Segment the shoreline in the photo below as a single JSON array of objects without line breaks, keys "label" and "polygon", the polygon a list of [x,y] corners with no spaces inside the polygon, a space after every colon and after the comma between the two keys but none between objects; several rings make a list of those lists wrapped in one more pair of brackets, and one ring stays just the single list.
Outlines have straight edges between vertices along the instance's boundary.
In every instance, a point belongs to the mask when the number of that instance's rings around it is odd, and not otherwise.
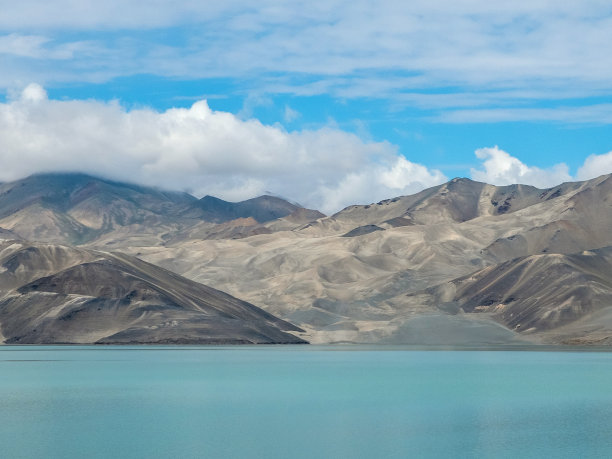
[{"label": "shoreline", "polygon": [[568,345],[533,344],[474,346],[428,345],[371,344],[344,343],[340,344],[220,344],[91,344],[59,343],[55,344],[0,344],[0,351],[25,350],[37,348],[43,350],[50,350],[58,348],[80,350],[106,349],[111,350],[234,350],[242,349],[251,350],[313,351],[323,352],[327,351],[374,352],[380,351],[427,352],[451,351],[464,352],[502,352],[506,351],[535,352],[612,352],[612,346]]}]

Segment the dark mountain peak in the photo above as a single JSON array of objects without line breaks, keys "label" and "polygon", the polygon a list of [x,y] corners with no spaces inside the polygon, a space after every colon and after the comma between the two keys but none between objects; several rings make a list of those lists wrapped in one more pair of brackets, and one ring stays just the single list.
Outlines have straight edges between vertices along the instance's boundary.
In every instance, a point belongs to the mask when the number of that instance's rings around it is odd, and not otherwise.
[{"label": "dark mountain peak", "polygon": [[198,206],[202,209],[207,211],[216,212],[220,211],[225,212],[229,211],[236,203],[229,202],[211,195],[206,195],[198,201]]},{"label": "dark mountain peak", "polygon": [[241,218],[253,217],[259,223],[265,222],[288,216],[301,207],[275,196],[265,195],[238,202],[230,202],[208,195],[199,200],[198,205],[202,211],[201,218],[213,222],[220,223]]},{"label": "dark mountain peak", "polygon": [[277,204],[281,203],[285,203],[291,206],[295,206],[296,208],[299,207],[282,198],[276,196],[270,195],[263,195],[245,200],[241,201],[227,201],[217,197],[210,195],[206,195],[199,200],[201,203],[225,205],[240,205],[258,203],[273,203]]}]

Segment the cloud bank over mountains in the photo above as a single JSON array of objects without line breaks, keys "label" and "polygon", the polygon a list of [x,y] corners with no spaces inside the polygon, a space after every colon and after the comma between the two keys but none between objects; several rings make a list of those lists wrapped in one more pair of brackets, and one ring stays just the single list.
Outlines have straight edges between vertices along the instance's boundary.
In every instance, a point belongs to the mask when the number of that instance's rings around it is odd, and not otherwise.
[{"label": "cloud bank over mountains", "polygon": [[37,172],[62,171],[81,171],[127,181],[173,189],[187,190],[197,195],[211,194],[230,200],[240,200],[271,192],[296,200],[305,205],[331,212],[351,203],[376,200],[400,194],[410,193],[447,180],[442,173],[408,161],[390,143],[365,141],[353,134],[327,127],[315,130],[287,131],[280,125],[265,125],[254,119],[243,120],[230,113],[211,110],[205,101],[196,102],[189,109],[177,108],[159,112],[146,108],[127,111],[116,102],[103,102],[92,100],[50,101],[41,85],[31,84],[15,99],[0,105],[0,158],[3,166],[0,172],[0,181],[13,180]]},{"label": "cloud bank over mountains", "polygon": [[[239,200],[270,192],[275,193],[328,213],[334,212],[349,204],[375,202],[382,199],[415,192],[449,180],[439,171],[410,161],[391,143],[368,141],[337,128],[327,127],[314,130],[287,131],[281,124],[265,125],[255,119],[244,120],[230,113],[211,110],[205,101],[196,102],[189,108],[175,108],[160,112],[146,108],[126,110],[117,102],[102,102],[94,100],[50,100],[41,85],[31,84],[11,100],[0,105],[1,181],[15,180],[36,172],[80,171],[115,179],[172,189],[186,190],[196,195],[212,194],[228,200]],[[472,169],[473,179],[495,184],[524,183],[545,187],[573,179],[566,165],[560,163],[547,170],[529,166],[495,146],[475,151],[482,167]],[[584,179],[612,171],[612,153],[589,156],[575,178]]]}]

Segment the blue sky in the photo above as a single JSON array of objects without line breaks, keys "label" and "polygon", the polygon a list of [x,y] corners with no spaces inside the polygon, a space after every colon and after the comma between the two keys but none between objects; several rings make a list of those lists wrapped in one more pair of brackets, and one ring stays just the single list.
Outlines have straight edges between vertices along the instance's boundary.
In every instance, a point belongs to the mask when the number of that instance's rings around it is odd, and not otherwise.
[{"label": "blue sky", "polygon": [[413,192],[459,175],[499,184],[519,182],[543,187],[612,171],[612,73],[612,3],[605,1],[564,2],[537,0],[493,4],[484,0],[394,1],[228,1],[219,6],[196,1],[96,2],[63,0],[11,2],[0,0],[0,140],[3,144],[1,180],[11,180],[32,172],[72,169],[234,199],[270,191],[331,213],[343,206]]}]

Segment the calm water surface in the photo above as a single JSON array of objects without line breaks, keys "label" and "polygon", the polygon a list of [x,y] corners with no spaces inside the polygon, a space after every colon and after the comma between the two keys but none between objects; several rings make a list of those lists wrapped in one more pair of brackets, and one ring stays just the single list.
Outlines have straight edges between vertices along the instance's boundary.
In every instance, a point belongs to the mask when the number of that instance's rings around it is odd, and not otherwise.
[{"label": "calm water surface", "polygon": [[0,458],[202,458],[256,457],[261,458],[498,457],[612,457],[612,352],[437,351],[348,347],[0,347]]}]

